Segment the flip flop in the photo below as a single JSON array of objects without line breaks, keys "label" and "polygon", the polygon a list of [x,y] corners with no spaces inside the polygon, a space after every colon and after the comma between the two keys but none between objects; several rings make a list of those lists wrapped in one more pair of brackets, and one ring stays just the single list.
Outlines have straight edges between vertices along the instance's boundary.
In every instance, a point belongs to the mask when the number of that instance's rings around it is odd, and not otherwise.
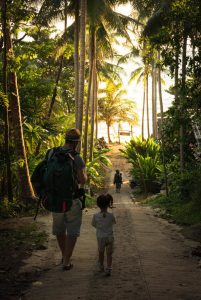
[{"label": "flip flop", "polygon": [[65,266],[65,265],[62,267],[63,271],[67,271],[72,269],[73,268],[73,264],[69,263],[71,264],[69,264]]}]

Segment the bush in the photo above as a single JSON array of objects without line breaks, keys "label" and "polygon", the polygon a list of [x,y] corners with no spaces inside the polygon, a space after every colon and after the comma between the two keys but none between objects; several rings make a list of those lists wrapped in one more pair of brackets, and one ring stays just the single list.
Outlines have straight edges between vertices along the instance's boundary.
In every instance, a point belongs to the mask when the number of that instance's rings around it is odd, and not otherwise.
[{"label": "bush", "polygon": [[200,208],[201,204],[201,198],[200,200],[201,189],[201,168],[199,167],[198,167],[193,170],[191,170],[187,171],[182,174],[172,174],[170,184],[170,192],[169,194],[170,198],[175,199],[175,201],[184,202],[188,202],[192,201],[198,205]]},{"label": "bush", "polygon": [[143,191],[148,192],[156,193],[160,191],[161,182],[160,178],[163,170],[161,161],[160,156],[160,147],[153,139],[149,139],[144,141],[140,138],[133,138],[126,146],[124,150],[120,150],[132,165],[131,175],[140,185]]}]

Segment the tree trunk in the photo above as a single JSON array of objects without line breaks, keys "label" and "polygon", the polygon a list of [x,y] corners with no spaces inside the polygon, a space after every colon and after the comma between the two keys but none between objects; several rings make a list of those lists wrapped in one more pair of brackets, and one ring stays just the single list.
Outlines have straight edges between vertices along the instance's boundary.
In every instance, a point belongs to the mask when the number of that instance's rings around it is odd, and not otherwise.
[{"label": "tree trunk", "polygon": [[108,142],[109,143],[111,143],[110,134],[110,125],[107,123],[106,122],[107,128]]},{"label": "tree trunk", "polygon": [[53,107],[55,103],[57,94],[57,90],[60,78],[62,72],[63,62],[63,54],[60,59],[60,63],[59,68],[57,75],[57,76],[54,89],[53,92],[53,93],[50,105],[47,117],[50,118],[53,110]]},{"label": "tree trunk", "polygon": [[93,81],[92,90],[91,113],[91,131],[90,148],[90,161],[94,160],[93,159],[94,145],[94,135],[95,117],[95,100],[96,94],[95,96],[96,90],[96,61],[94,56],[93,70],[93,74],[92,78]]},{"label": "tree trunk", "polygon": [[[24,140],[22,123],[21,116],[20,102],[18,90],[17,77],[15,71],[12,70],[8,72],[10,102],[11,116],[12,122],[15,145],[16,152],[18,160],[18,169],[19,199],[23,201],[27,205],[29,198],[34,198],[34,194],[30,179],[29,170],[27,160],[25,147]],[[8,51],[13,54],[12,42],[9,30],[8,31]]]},{"label": "tree trunk", "polygon": [[88,141],[88,132],[89,114],[89,107],[91,95],[92,89],[92,84],[93,66],[93,61],[94,63],[93,56],[93,47],[92,34],[90,34],[89,37],[89,77],[88,88],[87,99],[85,115],[85,120],[84,137],[83,154],[83,158],[86,163],[87,161]]},{"label": "tree trunk", "polygon": [[[163,106],[162,91],[161,76],[161,68],[159,64],[158,69],[158,87],[159,97],[160,107],[161,121],[161,125],[163,125]],[[160,63],[160,52],[158,52],[158,59]]]},{"label": "tree trunk", "polygon": [[84,90],[85,70],[85,47],[86,23],[86,0],[81,0],[80,3],[80,49],[80,59],[79,78],[79,96],[78,115],[78,128],[82,134],[83,119],[83,115],[84,97]]},{"label": "tree trunk", "polygon": [[93,53],[92,51],[93,57],[93,65],[92,82],[92,89],[91,114],[91,132],[90,149],[90,161],[94,160],[93,159],[94,143],[94,135],[95,117],[95,100],[97,97],[96,92],[96,77],[97,79],[96,72],[97,72],[96,65],[96,36],[95,27],[93,30],[92,40],[93,38]]},{"label": "tree trunk", "polygon": [[74,64],[75,82],[75,122],[77,128],[78,126],[78,121],[79,117],[78,116],[78,111],[79,93],[79,1],[76,1],[75,15],[75,19],[74,36]]},{"label": "tree trunk", "polygon": [[157,74],[157,70],[156,65],[155,63],[154,70],[154,81],[155,89],[154,87],[155,93],[155,115],[154,113],[155,117],[154,121],[155,133],[155,137],[158,138],[158,126],[157,111],[157,79],[158,81]]},{"label": "tree trunk", "polygon": [[146,76],[146,98],[147,114],[147,130],[148,138],[150,137],[150,133],[149,118],[149,97],[148,95],[149,91],[148,86],[149,88],[149,78],[147,73]]},{"label": "tree trunk", "polygon": [[145,107],[145,103],[146,97],[145,99],[146,95],[146,75],[144,75],[144,86],[143,97],[143,101],[142,116],[142,125],[141,130],[142,130],[141,132],[142,136],[142,140],[144,140],[144,121]]},{"label": "tree trunk", "polygon": [[175,79],[175,85],[174,90],[175,102],[178,103],[178,91],[179,75],[179,47],[177,47],[175,57],[175,77],[174,75]]},{"label": "tree trunk", "polygon": [[[10,148],[9,143],[10,145],[9,128],[9,118],[8,105],[5,105],[4,108],[5,131],[4,137],[5,141],[5,151],[6,171],[6,184],[7,182],[6,189],[6,194],[10,203],[13,201],[12,184],[11,164],[10,159]],[[7,34],[8,30],[7,25],[7,9],[6,0],[2,0],[2,22],[4,51],[3,52],[3,79],[2,77],[3,85],[3,90],[5,95],[7,96]]]},{"label": "tree trunk", "polygon": [[159,66],[158,67],[158,84],[159,98],[160,106],[161,122],[160,135],[161,141],[162,159],[164,171],[165,185],[166,194],[167,198],[169,194],[168,183],[168,177],[166,165],[166,159],[164,149],[164,140],[163,135],[161,130],[163,125],[163,105],[162,92],[161,75],[160,57],[160,50],[158,53]]},{"label": "tree trunk", "polygon": [[97,67],[96,69],[96,73],[95,88],[94,86],[95,90],[95,100],[94,98],[95,104],[95,126],[96,124],[95,131],[95,138],[97,141],[98,137],[98,80],[97,71]]},{"label": "tree trunk", "polygon": [[[184,34],[183,44],[182,63],[182,73],[181,88],[180,107],[180,114],[181,118],[183,117],[183,102],[185,101],[186,87],[186,69],[187,59],[186,55],[187,47],[187,36],[185,32]],[[183,142],[184,136],[184,125],[183,123],[184,121],[185,120],[181,119],[181,120],[180,129],[179,131],[180,135],[180,169],[182,173],[184,170],[184,140]]]},{"label": "tree trunk", "polygon": [[156,123],[155,125],[156,121],[156,93],[155,86],[156,88],[155,81],[155,61],[153,61],[152,64],[152,133],[154,138],[156,138]]}]

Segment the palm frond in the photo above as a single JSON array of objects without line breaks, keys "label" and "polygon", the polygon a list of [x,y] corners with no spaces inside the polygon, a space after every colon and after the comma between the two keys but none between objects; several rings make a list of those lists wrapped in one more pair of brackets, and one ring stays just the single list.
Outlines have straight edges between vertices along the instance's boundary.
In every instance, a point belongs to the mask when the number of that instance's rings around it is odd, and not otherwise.
[{"label": "palm frond", "polygon": [[167,13],[170,9],[171,4],[172,0],[165,0],[161,5],[160,7],[148,21],[144,29],[143,34],[144,36],[148,36],[153,34],[158,31],[161,27],[162,26],[166,24],[167,20],[165,17]]},{"label": "palm frond", "polygon": [[137,79],[135,78],[139,78],[143,72],[144,72],[143,67],[138,67],[138,68],[134,70],[131,74],[129,81],[129,83],[130,83],[135,80]]}]

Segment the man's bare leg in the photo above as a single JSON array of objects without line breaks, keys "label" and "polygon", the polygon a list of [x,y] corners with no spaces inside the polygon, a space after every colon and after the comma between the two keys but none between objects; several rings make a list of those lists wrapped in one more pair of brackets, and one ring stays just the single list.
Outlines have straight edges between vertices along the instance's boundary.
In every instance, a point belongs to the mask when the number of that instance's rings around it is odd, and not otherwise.
[{"label": "man's bare leg", "polygon": [[57,241],[62,254],[62,256],[63,258],[65,254],[65,250],[66,244],[67,236],[64,232],[64,234],[56,235]]},{"label": "man's bare leg", "polygon": [[67,235],[66,237],[65,250],[64,249],[63,264],[64,266],[68,266],[69,264],[69,262],[73,252],[77,239],[77,237]]}]

